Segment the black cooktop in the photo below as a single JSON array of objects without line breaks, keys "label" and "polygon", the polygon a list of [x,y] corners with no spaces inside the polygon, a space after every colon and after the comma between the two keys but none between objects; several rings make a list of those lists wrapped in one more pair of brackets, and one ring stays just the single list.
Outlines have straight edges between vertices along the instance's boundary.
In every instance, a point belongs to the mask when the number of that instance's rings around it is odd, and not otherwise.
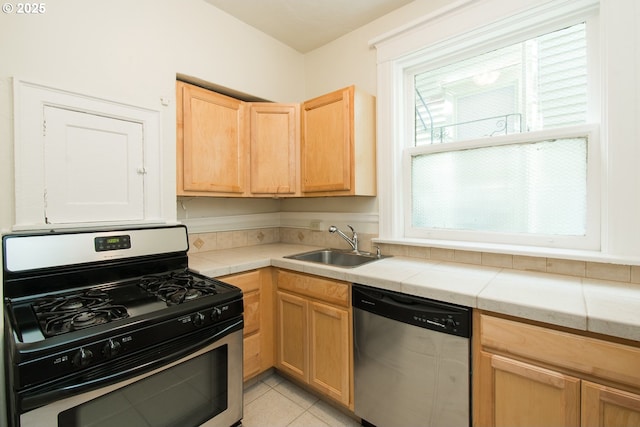
[{"label": "black cooktop", "polygon": [[134,321],[141,316],[148,318],[162,315],[168,308],[184,305],[185,309],[196,310],[200,307],[216,305],[236,296],[240,293],[238,289],[225,283],[198,274],[187,269],[180,269],[162,273],[145,275],[122,283],[116,283],[93,286],[89,288],[35,296],[31,298],[21,298],[10,305],[15,331],[21,342],[35,342],[52,337],[85,330],[101,325],[125,320]]}]

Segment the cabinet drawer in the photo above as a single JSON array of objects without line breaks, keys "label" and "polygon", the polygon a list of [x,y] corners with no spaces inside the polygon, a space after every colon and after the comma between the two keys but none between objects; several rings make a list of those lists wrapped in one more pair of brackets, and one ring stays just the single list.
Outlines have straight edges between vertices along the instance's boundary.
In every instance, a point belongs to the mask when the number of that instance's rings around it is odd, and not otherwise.
[{"label": "cabinet drawer", "polygon": [[260,293],[255,291],[250,293],[246,293],[243,298],[244,312],[244,330],[243,332],[245,336],[257,331],[260,329]]},{"label": "cabinet drawer", "polygon": [[483,348],[549,364],[572,371],[601,378],[636,387],[640,387],[640,348],[548,328],[482,314],[480,327],[481,343]]},{"label": "cabinet drawer", "polygon": [[251,291],[258,290],[260,286],[260,270],[255,270],[249,272],[237,274],[220,278],[220,280],[235,286],[239,287],[242,291],[246,293]]},{"label": "cabinet drawer", "polygon": [[261,340],[260,333],[244,338],[243,343],[243,362],[244,360],[243,374],[244,380],[252,377],[259,373],[261,369],[260,344]]},{"label": "cabinet drawer", "polygon": [[277,288],[319,299],[326,302],[347,307],[350,305],[349,284],[344,282],[281,270],[278,270]]}]

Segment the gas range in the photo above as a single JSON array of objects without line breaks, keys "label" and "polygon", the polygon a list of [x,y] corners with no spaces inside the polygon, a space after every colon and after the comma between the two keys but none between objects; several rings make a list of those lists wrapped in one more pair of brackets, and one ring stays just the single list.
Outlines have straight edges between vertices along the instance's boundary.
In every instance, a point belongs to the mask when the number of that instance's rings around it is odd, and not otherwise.
[{"label": "gas range", "polygon": [[211,343],[214,338],[242,328],[243,298],[241,290],[233,286],[197,273],[188,268],[188,249],[187,232],[184,225],[133,229],[101,230],[7,235],[3,237],[3,247],[6,359],[9,393],[18,412],[25,412],[50,403],[54,394],[60,399],[78,388],[89,390],[97,377],[101,387],[128,372],[138,372],[170,363]]}]

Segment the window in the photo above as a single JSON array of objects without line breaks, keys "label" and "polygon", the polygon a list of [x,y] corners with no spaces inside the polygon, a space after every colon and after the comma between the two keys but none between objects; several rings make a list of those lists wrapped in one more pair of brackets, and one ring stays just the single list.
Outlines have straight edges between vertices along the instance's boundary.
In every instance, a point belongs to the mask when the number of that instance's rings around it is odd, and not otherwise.
[{"label": "window", "polygon": [[485,250],[508,244],[508,250],[523,253],[556,253],[567,249],[602,250],[602,212],[603,186],[601,167],[607,167],[601,142],[600,72],[605,65],[600,64],[599,2],[595,0],[563,1],[514,0],[505,11],[505,3],[495,0],[460,1],[394,33],[385,34],[372,42],[378,50],[378,84],[380,167],[380,239],[444,247]]},{"label": "window", "polygon": [[[404,187],[410,213],[405,222],[406,236],[454,238],[452,230],[466,238],[505,242],[521,241],[530,244],[548,244],[551,240],[570,245],[586,240],[588,229],[588,150],[595,148],[594,133],[584,126],[567,134],[566,128],[586,123],[588,105],[586,24],[583,22],[478,55],[455,61],[433,69],[427,69],[421,64],[408,70],[406,79],[413,82],[415,120],[412,145],[419,148],[405,151],[410,174]],[[530,133],[515,140],[512,135]],[[471,140],[468,144],[453,144]]]},{"label": "window", "polygon": [[416,72],[413,76],[415,91],[415,145],[439,143],[539,130],[585,123],[587,106],[587,62],[585,22],[559,30],[436,68]]},{"label": "window", "polygon": [[411,211],[409,229],[420,230],[463,230],[485,232],[529,234],[534,235],[584,237],[587,232],[587,172],[589,139],[592,134],[586,129],[575,129],[573,133],[549,138],[529,136],[520,143],[504,138],[489,145],[462,149],[451,149],[442,151],[410,153]]},{"label": "window", "polygon": [[[577,2],[530,3],[534,6],[457,35],[451,36],[396,57],[387,69],[380,67],[394,81],[389,87],[391,101],[397,101],[391,134],[396,147],[395,170],[402,171],[394,182],[395,194],[387,193],[381,200],[381,217],[388,211],[393,220],[381,219],[381,238],[424,239],[479,245],[502,244],[571,249],[600,250],[600,153],[597,61],[598,57],[598,4],[585,0]],[[454,27],[461,14],[437,22],[429,29]],[[468,19],[488,4],[497,6],[497,2],[487,1],[468,6]]]}]

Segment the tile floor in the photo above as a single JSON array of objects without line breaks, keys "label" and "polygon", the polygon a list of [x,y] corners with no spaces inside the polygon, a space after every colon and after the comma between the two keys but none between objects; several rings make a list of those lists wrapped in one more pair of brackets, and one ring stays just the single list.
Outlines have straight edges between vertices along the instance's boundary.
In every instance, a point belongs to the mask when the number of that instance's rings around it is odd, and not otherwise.
[{"label": "tile floor", "polygon": [[360,426],[359,420],[355,419],[284,378],[276,373],[272,373],[250,385],[246,385],[244,392],[244,415],[241,427],[336,427],[340,426],[351,427]]}]

